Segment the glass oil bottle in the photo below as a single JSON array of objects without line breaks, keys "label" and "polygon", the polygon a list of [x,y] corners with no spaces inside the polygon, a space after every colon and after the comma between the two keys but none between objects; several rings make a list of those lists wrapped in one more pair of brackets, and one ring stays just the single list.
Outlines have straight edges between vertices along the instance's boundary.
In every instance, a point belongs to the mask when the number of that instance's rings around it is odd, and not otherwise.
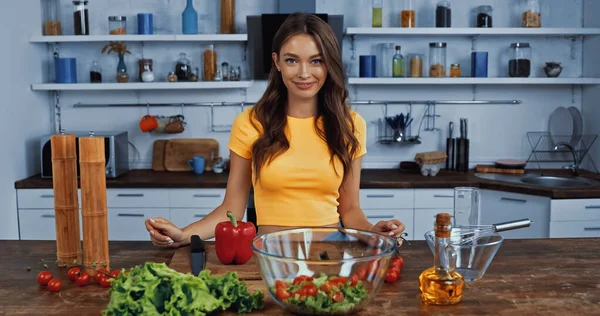
[{"label": "glass oil bottle", "polygon": [[421,291],[421,299],[425,304],[436,305],[450,305],[459,303],[462,298],[462,294],[465,284],[463,276],[455,269],[456,259],[456,253],[450,245],[451,221],[450,213],[441,213],[436,216],[436,221],[434,225],[435,237],[434,266],[423,271],[419,277],[419,287]]}]

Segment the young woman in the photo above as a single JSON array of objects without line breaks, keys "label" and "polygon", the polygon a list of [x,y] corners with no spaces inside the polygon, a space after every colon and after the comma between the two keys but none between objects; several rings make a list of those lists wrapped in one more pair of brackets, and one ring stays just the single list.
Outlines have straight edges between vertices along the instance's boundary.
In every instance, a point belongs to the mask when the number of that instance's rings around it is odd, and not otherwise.
[{"label": "young woman", "polygon": [[230,157],[230,171],[223,203],[207,216],[182,229],[163,218],[148,219],[145,224],[153,243],[158,246],[177,247],[189,243],[191,235],[197,234],[203,239],[213,238],[216,224],[228,220],[227,211],[231,211],[239,221],[243,218],[250,189],[253,185],[258,229],[259,234],[295,227],[318,226],[335,227],[342,223],[344,227],[385,233],[399,238],[405,227],[399,220],[380,221],[375,226],[369,222],[360,207],[359,190],[362,157],[366,152],[366,121],[348,107],[341,52],[334,34],[328,24],[315,15],[295,13],[289,16],[274,37],[272,49],[273,63],[266,92],[254,107],[247,109],[234,120],[229,141]]}]

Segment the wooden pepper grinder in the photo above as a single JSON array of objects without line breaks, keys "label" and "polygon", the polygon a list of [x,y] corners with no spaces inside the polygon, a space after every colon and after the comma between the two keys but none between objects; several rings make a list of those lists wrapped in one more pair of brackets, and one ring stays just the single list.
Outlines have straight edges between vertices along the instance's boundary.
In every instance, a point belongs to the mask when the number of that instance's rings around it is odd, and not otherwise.
[{"label": "wooden pepper grinder", "polygon": [[88,273],[94,277],[96,269],[105,268],[110,271],[108,240],[107,206],[106,201],[105,149],[104,142],[104,137],[94,137],[92,132],[89,137],[79,137],[79,155],[81,188],[82,208],[83,230],[84,254],[84,264],[87,268]]},{"label": "wooden pepper grinder", "polygon": [[80,233],[78,198],[77,169],[76,145],[75,135],[60,134],[51,136],[51,148],[54,198],[57,256],[58,266],[63,267],[75,264],[81,264],[82,255]]}]

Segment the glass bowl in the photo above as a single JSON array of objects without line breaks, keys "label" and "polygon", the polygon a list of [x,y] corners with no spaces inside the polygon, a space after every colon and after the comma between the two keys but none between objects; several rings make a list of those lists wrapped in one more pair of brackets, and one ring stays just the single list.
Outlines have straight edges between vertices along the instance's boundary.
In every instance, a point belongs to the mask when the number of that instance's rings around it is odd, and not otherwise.
[{"label": "glass bowl", "polygon": [[346,315],[363,309],[374,299],[381,287],[392,257],[397,248],[396,240],[387,236],[372,232],[351,229],[318,227],[293,229],[259,235],[252,241],[252,248],[258,260],[262,277],[270,294],[277,303],[287,311],[299,315]]},{"label": "glass bowl", "polygon": [[[450,244],[456,252],[457,256],[456,268],[458,272],[462,274],[466,282],[474,282],[482,278],[492,261],[501,245],[504,239],[500,234],[493,232],[475,240],[462,245],[460,243],[462,234],[460,227],[452,228],[452,234],[450,240]],[[435,251],[435,232],[432,230],[425,233],[425,238],[432,253]]]}]

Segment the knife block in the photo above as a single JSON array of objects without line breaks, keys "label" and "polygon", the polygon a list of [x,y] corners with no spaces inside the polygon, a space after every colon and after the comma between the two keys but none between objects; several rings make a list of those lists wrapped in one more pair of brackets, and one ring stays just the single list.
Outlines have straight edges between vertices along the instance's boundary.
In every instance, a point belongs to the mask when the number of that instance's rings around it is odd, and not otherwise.
[{"label": "knife block", "polygon": [[82,210],[84,253],[84,264],[91,276],[95,276],[96,268],[105,268],[110,271],[108,240],[107,205],[106,200],[106,187],[104,145],[104,137],[93,137],[80,137],[79,142],[80,156],[79,154]]}]

